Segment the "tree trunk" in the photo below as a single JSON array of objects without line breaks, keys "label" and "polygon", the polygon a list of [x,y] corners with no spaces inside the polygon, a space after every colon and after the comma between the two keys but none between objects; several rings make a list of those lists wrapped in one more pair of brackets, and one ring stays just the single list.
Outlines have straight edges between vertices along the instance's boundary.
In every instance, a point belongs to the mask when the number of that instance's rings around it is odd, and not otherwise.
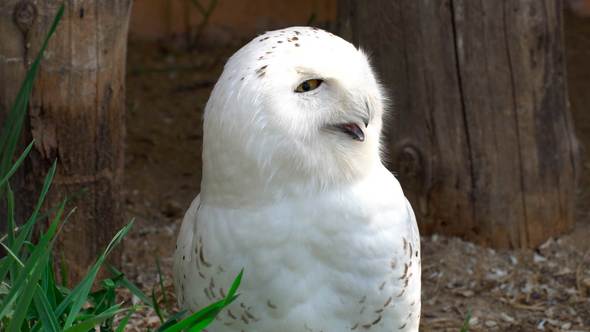
[{"label": "tree trunk", "polygon": [[386,135],[392,170],[396,172],[415,209],[421,229],[425,234],[437,232],[461,236],[480,243],[502,248],[533,247],[573,226],[576,185],[577,146],[567,104],[562,23],[562,0],[514,0],[492,1],[444,0],[373,0],[369,4],[363,1],[341,0],[339,10],[340,30],[344,35],[368,51],[385,86],[390,89],[394,107]]},{"label": "tree trunk", "polygon": [[[16,194],[18,220],[26,220],[38,196],[41,184],[51,163],[57,159],[58,169],[46,206],[54,206],[65,197],[75,198],[71,205],[78,207],[58,237],[56,255],[64,257],[74,281],[83,275],[122,224],[121,193],[123,167],[126,46],[131,0],[67,0],[65,14],[45,53],[29,104],[29,113],[25,125],[23,142],[35,141],[35,147],[22,170],[11,183]],[[0,116],[4,116],[12,103],[28,68],[39,49],[62,0],[3,0],[0,5]],[[121,257],[113,257],[115,262]]]}]

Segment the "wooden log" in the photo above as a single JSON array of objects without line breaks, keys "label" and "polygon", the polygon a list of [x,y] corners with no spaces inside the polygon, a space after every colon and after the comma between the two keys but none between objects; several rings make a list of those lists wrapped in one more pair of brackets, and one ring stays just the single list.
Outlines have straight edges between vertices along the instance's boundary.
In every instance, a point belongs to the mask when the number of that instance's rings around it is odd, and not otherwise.
[{"label": "wooden log", "polygon": [[340,0],[339,25],[343,34],[370,54],[374,64],[393,100],[393,114],[388,121],[386,134],[392,171],[396,172],[417,213],[420,226],[424,234],[439,233],[461,236],[480,243],[502,248],[534,247],[548,239],[570,229],[574,222],[574,211],[578,149],[568,108],[564,58],[562,4],[561,0],[514,0],[492,1],[442,0],[374,0],[369,3],[355,0]]},{"label": "wooden log", "polygon": [[[16,195],[18,219],[22,221],[28,217],[37,198],[43,178],[52,162],[57,159],[58,169],[46,206],[54,206],[66,196],[74,198],[71,206],[78,207],[58,237],[56,251],[58,258],[63,254],[74,280],[83,275],[122,224],[121,194],[124,144],[125,75],[127,35],[131,4],[131,0],[67,0],[64,16],[45,53],[33,91],[25,126],[23,143],[35,139],[35,147],[27,161],[12,183]],[[38,50],[62,1],[3,0],[0,4],[0,115],[5,115],[14,99],[27,70]]]}]

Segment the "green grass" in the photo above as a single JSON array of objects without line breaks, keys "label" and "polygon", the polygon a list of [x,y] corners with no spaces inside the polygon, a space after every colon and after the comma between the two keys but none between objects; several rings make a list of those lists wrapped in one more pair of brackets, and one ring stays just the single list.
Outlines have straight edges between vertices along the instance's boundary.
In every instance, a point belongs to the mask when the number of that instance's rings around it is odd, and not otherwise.
[{"label": "green grass", "polygon": [[462,327],[461,326],[460,332],[469,332],[469,324],[472,316],[470,311],[468,311],[464,320]]},{"label": "green grass", "polygon": [[[63,4],[59,9],[37,56],[28,71],[0,133],[0,200],[5,201],[7,231],[0,238],[0,245],[4,254],[0,259],[0,330],[10,332],[27,331],[74,332],[94,331],[97,325],[101,331],[124,331],[132,314],[142,306],[152,307],[158,313],[162,323],[157,332],[193,331],[200,331],[211,323],[217,314],[237,298],[236,292],[241,280],[242,272],[237,276],[225,298],[187,317],[184,312],[169,314],[160,308],[154,293],[152,300],[113,266],[110,270],[113,277],[97,281],[97,277],[107,257],[129,232],[133,222],[120,229],[90,268],[87,274],[78,284],[71,288],[57,282],[55,274],[59,270],[63,280],[67,273],[65,264],[58,267],[53,262],[53,246],[61,228],[76,209],[66,210],[68,198],[64,197],[59,205],[47,211],[41,211],[57,170],[57,161],[49,169],[36,205],[27,220],[15,220],[15,198],[10,183],[11,177],[25,161],[33,146],[33,141],[15,158],[16,151],[27,112],[29,99],[44,51],[51,37],[55,32],[64,13]],[[134,307],[117,302],[117,290],[126,288],[144,303]],[[37,222],[46,220],[49,227],[33,238]],[[115,327],[115,316],[123,317]],[[160,276],[160,288],[163,284]]]}]

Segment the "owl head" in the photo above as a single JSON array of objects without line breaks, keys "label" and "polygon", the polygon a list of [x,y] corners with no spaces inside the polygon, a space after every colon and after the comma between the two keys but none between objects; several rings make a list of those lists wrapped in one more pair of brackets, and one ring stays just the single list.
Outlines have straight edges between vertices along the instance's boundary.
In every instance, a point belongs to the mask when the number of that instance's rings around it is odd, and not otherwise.
[{"label": "owl head", "polygon": [[234,172],[253,178],[252,187],[292,183],[296,185],[324,188],[361,178],[380,163],[379,151],[382,122],[385,101],[382,90],[364,53],[343,39],[320,29],[308,27],[293,27],[266,33],[254,39],[234,54],[227,62],[206,106],[204,126],[203,168],[203,190],[209,184],[238,176]]}]

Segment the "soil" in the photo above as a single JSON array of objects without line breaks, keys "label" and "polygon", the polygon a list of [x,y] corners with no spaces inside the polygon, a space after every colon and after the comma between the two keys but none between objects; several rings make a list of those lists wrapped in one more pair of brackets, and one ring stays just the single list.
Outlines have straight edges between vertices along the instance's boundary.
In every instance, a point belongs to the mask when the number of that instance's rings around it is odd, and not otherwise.
[{"label": "soil", "polygon": [[[578,221],[572,233],[548,241],[535,250],[496,251],[454,238],[435,235],[422,238],[423,280],[423,301],[421,331],[458,331],[467,319],[472,331],[590,331],[590,174],[590,158],[585,147],[590,145],[590,103],[588,91],[590,84],[590,21],[568,16],[566,35],[568,49],[568,72],[573,116],[581,148],[581,172],[578,202]],[[157,284],[157,261],[160,262],[167,292],[171,298],[171,256],[183,213],[199,190],[202,128],[202,113],[210,92],[228,57],[235,51],[236,47],[215,47],[189,52],[164,47],[160,44],[133,44],[129,46],[126,178],[125,187],[127,215],[136,219],[135,228],[125,244],[125,270],[130,278],[149,291]],[[139,331],[159,323],[153,312],[145,312],[135,317],[135,329]]]}]

